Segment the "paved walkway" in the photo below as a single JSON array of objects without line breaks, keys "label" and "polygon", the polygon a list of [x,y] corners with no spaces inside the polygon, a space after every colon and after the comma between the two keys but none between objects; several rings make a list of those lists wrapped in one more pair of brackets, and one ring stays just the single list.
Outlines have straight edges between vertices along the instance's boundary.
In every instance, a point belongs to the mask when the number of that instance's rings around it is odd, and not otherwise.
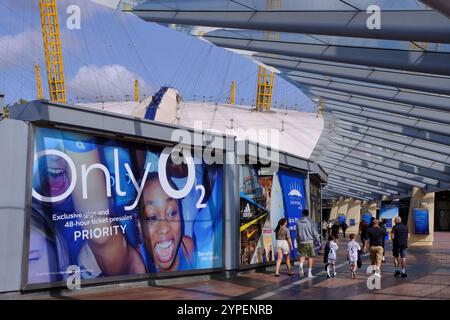
[{"label": "paved walkway", "polygon": [[178,285],[172,279],[169,284],[153,285],[144,281],[137,283],[85,288],[77,291],[38,292],[19,295],[17,293],[0,295],[0,299],[118,299],[177,299],[199,300],[220,299],[253,299],[257,300],[266,299],[276,300],[301,299],[362,299],[366,300],[417,299],[450,299],[450,233],[439,236],[439,241],[432,247],[418,247],[409,249],[409,258],[408,279],[394,278],[394,270],[390,247],[387,247],[387,261],[382,266],[381,290],[368,290],[366,283],[370,275],[365,273],[369,264],[368,257],[364,257],[364,263],[358,274],[356,279],[351,279],[347,262],[345,256],[346,240],[341,240],[337,266],[337,278],[327,279],[323,268],[322,257],[316,258],[316,265],[313,270],[314,279],[300,278],[298,274],[298,264],[295,269],[296,273],[292,278],[288,276],[284,265],[280,277],[274,277],[274,266],[266,269],[243,272],[228,278],[223,275],[214,275],[209,279],[194,277],[187,279],[178,279]]}]

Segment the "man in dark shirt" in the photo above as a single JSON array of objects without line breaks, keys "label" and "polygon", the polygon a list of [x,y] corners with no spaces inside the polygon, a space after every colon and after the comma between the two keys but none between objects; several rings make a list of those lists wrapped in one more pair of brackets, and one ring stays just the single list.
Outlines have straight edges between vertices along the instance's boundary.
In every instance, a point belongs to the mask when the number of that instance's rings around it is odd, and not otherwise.
[{"label": "man in dark shirt", "polygon": [[386,231],[379,226],[379,221],[374,218],[372,227],[368,228],[367,233],[369,241],[369,246],[371,265],[376,266],[376,275],[380,276],[381,267],[383,252],[383,242],[386,235]]},{"label": "man in dark shirt", "polygon": [[[401,275],[402,279],[407,277],[406,270],[406,266],[407,262],[406,261],[408,242],[409,234],[407,226],[402,223],[402,219],[400,217],[396,217],[394,221],[395,221],[395,225],[391,232],[391,238],[393,242],[393,249],[394,263],[396,270],[394,275],[397,277]],[[401,266],[402,270],[400,273],[400,268],[399,255],[401,258]]]}]

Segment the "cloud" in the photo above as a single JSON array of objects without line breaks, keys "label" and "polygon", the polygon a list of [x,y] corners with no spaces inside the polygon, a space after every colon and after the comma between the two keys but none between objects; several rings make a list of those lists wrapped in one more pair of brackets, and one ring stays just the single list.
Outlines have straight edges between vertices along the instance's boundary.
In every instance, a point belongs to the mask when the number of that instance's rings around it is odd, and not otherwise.
[{"label": "cloud", "polygon": [[5,70],[11,68],[23,67],[23,61],[29,61],[35,57],[37,53],[43,53],[42,42],[42,35],[38,31],[30,29],[14,35],[7,35],[0,37],[0,58],[0,69]]},{"label": "cloud", "polygon": [[101,96],[106,101],[111,100],[112,96],[115,100],[125,100],[127,94],[131,99],[134,94],[134,83],[137,78],[139,80],[140,92],[147,95],[153,94],[153,90],[142,77],[130,71],[125,66],[115,64],[98,67],[94,65],[84,66],[79,69],[77,73],[68,83],[68,90],[71,94],[72,97],[81,97],[93,101],[97,101]]}]

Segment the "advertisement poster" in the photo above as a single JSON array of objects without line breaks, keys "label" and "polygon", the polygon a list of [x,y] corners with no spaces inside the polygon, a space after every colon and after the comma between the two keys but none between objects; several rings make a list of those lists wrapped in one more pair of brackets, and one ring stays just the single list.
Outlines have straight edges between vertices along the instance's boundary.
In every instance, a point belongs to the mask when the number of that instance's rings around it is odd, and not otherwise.
[{"label": "advertisement poster", "polygon": [[294,250],[291,255],[294,257],[298,255],[296,237],[296,228],[298,220],[301,216],[302,210],[307,208],[306,203],[306,199],[307,195],[305,189],[305,177],[301,174],[283,169],[279,169],[278,176],[280,182],[284,206],[284,216],[288,221],[288,228],[290,229],[291,237],[293,241]]},{"label": "advertisement poster", "polygon": [[362,220],[364,220],[368,226],[370,225],[372,217],[372,214],[370,213],[364,213],[362,216]]},{"label": "advertisement poster", "polygon": [[415,226],[415,234],[429,234],[429,214],[428,209],[418,208],[414,208],[413,210]]},{"label": "advertisement poster", "polygon": [[339,225],[342,225],[345,221],[346,223],[346,218],[345,214],[339,214],[338,217],[338,221]]},{"label": "advertisement poster", "polygon": [[389,234],[391,230],[394,223],[393,222],[395,217],[399,216],[399,205],[397,204],[382,204],[380,210],[379,219],[380,223],[384,223],[384,227],[387,229],[386,239],[389,239]]},{"label": "advertisement poster", "polygon": [[166,148],[121,141],[67,131],[47,128],[35,128],[35,152],[32,185],[32,207],[28,264],[28,284],[52,283],[66,280],[69,266],[78,266],[82,280],[118,276],[207,269],[222,267],[222,166],[197,164],[188,151],[184,153],[185,163],[175,164],[170,159],[171,147]]},{"label": "advertisement poster", "polygon": [[242,265],[256,264],[275,260],[275,255],[272,240],[272,226],[270,218],[270,213],[272,181],[272,176],[258,176],[258,174],[256,166],[240,166],[240,227],[241,249],[240,261]]}]

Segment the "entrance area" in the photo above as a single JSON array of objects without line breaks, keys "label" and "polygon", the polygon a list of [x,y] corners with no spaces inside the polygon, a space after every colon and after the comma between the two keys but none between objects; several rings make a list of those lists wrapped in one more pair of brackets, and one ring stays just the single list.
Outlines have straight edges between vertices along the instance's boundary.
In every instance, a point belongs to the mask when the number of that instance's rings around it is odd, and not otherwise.
[{"label": "entrance area", "polygon": [[450,190],[446,190],[448,191],[436,192],[435,197],[435,231],[450,231]]}]

